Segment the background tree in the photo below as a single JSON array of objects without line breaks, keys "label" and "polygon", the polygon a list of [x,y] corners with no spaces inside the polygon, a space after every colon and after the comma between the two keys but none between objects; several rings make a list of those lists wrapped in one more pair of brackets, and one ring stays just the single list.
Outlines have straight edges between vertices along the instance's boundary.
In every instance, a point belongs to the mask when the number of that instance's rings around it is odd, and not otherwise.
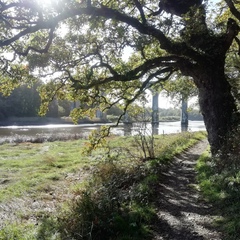
[{"label": "background tree", "polygon": [[[41,100],[38,89],[44,84],[40,81],[36,81],[35,83],[31,84],[23,84],[17,88],[13,90],[9,96],[0,95],[0,120],[3,120],[9,117],[35,117],[39,116],[39,112],[41,103]],[[61,117],[70,115],[71,107],[71,103],[66,100],[53,100],[49,105],[46,115],[48,117]]]},{"label": "background tree", "polygon": [[185,77],[178,74],[177,74],[173,76],[170,79],[164,83],[162,87],[166,92],[166,94],[167,96],[180,102],[182,99],[182,98],[187,100],[190,98],[195,97],[198,95],[198,91],[194,83],[191,78]]},{"label": "background tree", "polygon": [[70,102],[66,100],[61,100],[59,101],[58,102],[58,116],[60,117],[69,116],[71,111],[71,102]]},{"label": "background tree", "polygon": [[[1,24],[1,33],[0,37],[2,74],[9,77],[15,81],[20,81],[23,77],[17,73],[22,70],[22,63],[26,63],[30,72],[48,80],[48,84],[42,90],[42,112],[46,111],[49,101],[55,98],[62,99],[73,99],[106,109],[118,103],[124,104],[124,111],[133,102],[138,99],[147,88],[157,87],[162,82],[167,80],[174,72],[179,71],[184,75],[192,78],[198,89],[199,102],[207,130],[212,153],[217,153],[225,143],[228,135],[234,130],[238,123],[238,115],[236,102],[232,94],[232,88],[225,74],[225,64],[226,56],[234,40],[238,41],[237,37],[239,30],[238,22],[240,15],[237,4],[230,0],[224,0],[226,6],[235,17],[226,20],[219,26],[210,18],[207,1],[159,0],[106,1],[90,0],[85,1],[69,0],[52,0],[48,5],[36,0],[31,1],[25,0],[1,0],[0,4]],[[75,109],[74,113],[79,116],[86,115],[85,109]]]},{"label": "background tree", "polygon": [[26,84],[19,87],[13,90],[12,94],[9,96],[5,96],[1,95],[0,98],[0,119],[2,120],[6,118],[15,116],[16,117],[34,117],[38,116],[38,112],[40,107],[41,100],[39,94],[38,90],[37,92],[38,87],[42,84],[39,82],[35,82],[35,83],[31,85],[32,86]]}]

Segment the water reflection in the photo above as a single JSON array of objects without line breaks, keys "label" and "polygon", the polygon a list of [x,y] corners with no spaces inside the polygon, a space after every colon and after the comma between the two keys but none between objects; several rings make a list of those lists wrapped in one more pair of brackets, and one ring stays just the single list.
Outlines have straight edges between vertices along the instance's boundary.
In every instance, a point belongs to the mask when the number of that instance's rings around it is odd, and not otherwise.
[{"label": "water reflection", "polygon": [[152,129],[153,135],[159,135],[159,131],[158,130],[159,128],[159,124],[154,123],[153,125],[152,123]]},{"label": "water reflection", "polygon": [[[44,135],[65,134],[81,134],[86,137],[91,131],[91,130],[100,128],[101,124],[82,124],[78,125],[66,124],[55,124],[57,125],[29,126],[8,126],[0,127],[0,137],[9,137],[14,135],[23,136],[34,136],[44,134]],[[177,133],[183,131],[196,131],[205,130],[205,127],[203,121],[190,121],[187,129],[182,127],[180,121],[176,122],[161,122],[158,124],[145,123],[123,124],[117,127],[113,127],[111,131],[113,134],[125,136],[131,135],[135,135],[143,131],[147,131],[147,134],[162,134]]]},{"label": "water reflection", "polygon": [[139,132],[144,133],[144,131],[149,135],[153,134],[156,135],[166,134],[183,132],[184,131],[192,131],[190,132],[197,131],[205,131],[206,129],[203,121],[189,121],[189,122],[188,126],[185,126],[181,125],[180,121],[176,121],[178,122],[161,122],[158,124],[145,123],[141,123],[125,124],[116,128],[112,129],[112,133],[116,134],[117,135],[121,135],[125,136],[134,135],[138,134]]},{"label": "water reflection", "polygon": [[188,125],[181,124],[181,132],[185,132],[188,131]]}]

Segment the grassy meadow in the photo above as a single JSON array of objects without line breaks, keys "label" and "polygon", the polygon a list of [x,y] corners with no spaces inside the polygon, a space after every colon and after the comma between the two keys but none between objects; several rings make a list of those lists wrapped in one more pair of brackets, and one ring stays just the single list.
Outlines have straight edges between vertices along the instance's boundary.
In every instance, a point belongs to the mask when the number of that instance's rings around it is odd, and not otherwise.
[{"label": "grassy meadow", "polygon": [[20,240],[49,239],[97,239],[121,239],[146,239],[151,236],[151,224],[155,215],[153,201],[157,194],[154,190],[154,184],[161,180],[161,171],[174,156],[180,153],[201,139],[205,138],[206,134],[202,132],[190,133],[153,136],[117,137],[113,136],[108,137],[106,145],[97,149],[88,155],[83,154],[84,147],[88,144],[87,140],[78,140],[37,143],[11,143],[0,145],[0,240],[16,239]]}]

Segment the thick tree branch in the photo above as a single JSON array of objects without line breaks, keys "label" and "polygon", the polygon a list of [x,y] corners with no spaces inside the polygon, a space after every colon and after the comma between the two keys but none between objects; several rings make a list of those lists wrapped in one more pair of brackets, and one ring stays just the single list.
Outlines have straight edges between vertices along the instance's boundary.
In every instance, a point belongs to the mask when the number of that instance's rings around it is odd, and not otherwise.
[{"label": "thick tree branch", "polygon": [[19,55],[23,56],[27,56],[30,50],[43,54],[43,53],[47,53],[51,45],[53,40],[54,32],[55,28],[51,28],[53,29],[50,29],[48,41],[44,48],[42,49],[34,48],[36,47],[28,46],[27,49],[23,52],[21,52],[15,49],[13,45],[11,45],[15,52]]},{"label": "thick tree branch", "polygon": [[120,11],[103,6],[99,8],[93,7],[79,8],[67,10],[54,17],[49,20],[37,22],[34,26],[30,26],[9,39],[5,39],[0,42],[0,47],[7,46],[19,39],[23,36],[30,34],[42,29],[47,29],[57,25],[60,22],[66,19],[71,18],[75,16],[85,15],[92,16],[99,16],[103,17],[107,19],[112,19],[117,20],[131,26],[137,30],[141,33],[145,35],[149,35],[157,39],[158,39],[162,49],[164,49],[172,54],[176,54],[190,57],[195,60],[199,60],[202,56],[196,52],[196,51],[183,42],[181,43],[176,43],[167,38],[163,32],[156,28],[152,26],[144,24],[140,22],[135,18],[119,12]]},{"label": "thick tree branch", "polygon": [[31,1],[18,2],[14,2],[7,4],[6,4],[1,1],[0,4],[0,12],[2,12],[10,9],[13,8],[17,7],[22,8],[30,9],[35,8],[35,3]]},{"label": "thick tree branch", "polygon": [[[1,14],[0,16],[0,20],[2,20],[9,28],[16,29],[25,29],[29,27],[31,25],[37,24],[39,22],[37,21],[31,21],[27,18],[23,17],[16,17],[8,16]],[[13,20],[19,22],[25,22],[29,25],[22,24],[24,25],[14,26],[12,25],[9,20]]]},{"label": "thick tree branch", "polygon": [[225,1],[227,4],[232,14],[240,21],[240,13],[235,6],[232,0],[225,0]]},{"label": "thick tree branch", "polygon": [[240,55],[240,41],[236,36],[235,38],[236,43],[237,41],[238,47],[238,55]]},{"label": "thick tree branch", "polygon": [[[182,61],[182,58],[175,56],[170,56],[166,57],[160,57],[149,60],[148,60],[141,65],[132,70],[129,71],[124,74],[119,74],[111,67],[106,63],[101,63],[100,67],[101,66],[103,66],[110,70],[113,75],[102,79],[95,80],[87,84],[82,83],[81,80],[75,79],[71,74],[69,70],[65,69],[64,71],[68,74],[69,78],[73,83],[74,88],[79,89],[89,89],[95,86],[97,86],[105,84],[112,82],[127,82],[138,79],[143,78],[145,74],[154,69],[156,69],[154,73],[150,74],[147,78],[148,83],[151,79],[152,79],[164,73],[171,73],[171,75],[173,71],[179,70],[179,65],[178,61]],[[163,80],[167,80],[164,77]],[[160,69],[157,68],[162,68]],[[161,79],[160,77],[159,80]]]},{"label": "thick tree branch", "polygon": [[234,19],[230,18],[229,17],[227,24],[227,28],[225,42],[225,47],[224,45],[225,49],[223,50],[227,51],[238,34],[240,30],[240,29],[237,23]]},{"label": "thick tree branch", "polygon": [[143,25],[144,24],[146,24],[146,19],[141,3],[137,0],[133,0],[133,1],[138,9],[140,13]]},{"label": "thick tree branch", "polygon": [[8,46],[10,45],[21,38],[22,37],[29,34],[34,33],[40,30],[45,29],[54,29],[58,22],[51,21],[47,21],[45,22],[40,22],[34,26],[28,27],[11,38],[4,40],[0,40],[0,47]]}]

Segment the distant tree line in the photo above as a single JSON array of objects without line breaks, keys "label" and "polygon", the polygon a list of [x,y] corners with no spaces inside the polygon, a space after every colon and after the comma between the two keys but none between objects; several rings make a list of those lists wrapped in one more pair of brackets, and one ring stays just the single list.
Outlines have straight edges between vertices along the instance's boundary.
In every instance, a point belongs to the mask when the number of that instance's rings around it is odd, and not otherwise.
[{"label": "distant tree line", "polygon": [[[172,117],[172,120],[179,120],[181,115],[181,109],[179,108],[170,108],[166,109],[162,108],[159,108],[160,121],[161,120],[171,120]],[[200,121],[204,120],[199,110],[197,109],[189,109],[188,114],[189,120]]]},{"label": "distant tree line", "polygon": [[[39,81],[30,86],[27,85],[23,85],[13,90],[13,92],[8,96],[4,96],[0,93],[0,120],[4,120],[10,117],[35,117],[39,116],[38,114],[41,102],[40,96],[38,90],[38,89],[43,83]],[[49,106],[48,114],[45,116],[50,117],[54,117],[69,116],[71,109],[71,103],[65,100],[61,100],[55,101],[54,99]]]},{"label": "distant tree line", "polygon": [[[181,116],[181,108],[169,108],[167,109],[163,108],[159,108],[159,117],[160,121],[179,121]],[[114,106],[107,111],[107,116],[109,120],[116,121],[118,117],[122,114],[123,114],[123,111],[119,108],[115,106]],[[202,115],[198,109],[195,109],[189,108],[188,114],[189,118],[189,120],[196,121],[202,121],[203,119]],[[136,119],[140,120],[146,120],[151,121],[151,112],[152,112],[151,108],[147,108],[144,110],[137,114],[141,115],[141,113],[145,113],[144,114]],[[130,112],[128,112],[128,113],[131,119],[132,118],[134,114]],[[136,115],[135,118],[137,117]]]}]

